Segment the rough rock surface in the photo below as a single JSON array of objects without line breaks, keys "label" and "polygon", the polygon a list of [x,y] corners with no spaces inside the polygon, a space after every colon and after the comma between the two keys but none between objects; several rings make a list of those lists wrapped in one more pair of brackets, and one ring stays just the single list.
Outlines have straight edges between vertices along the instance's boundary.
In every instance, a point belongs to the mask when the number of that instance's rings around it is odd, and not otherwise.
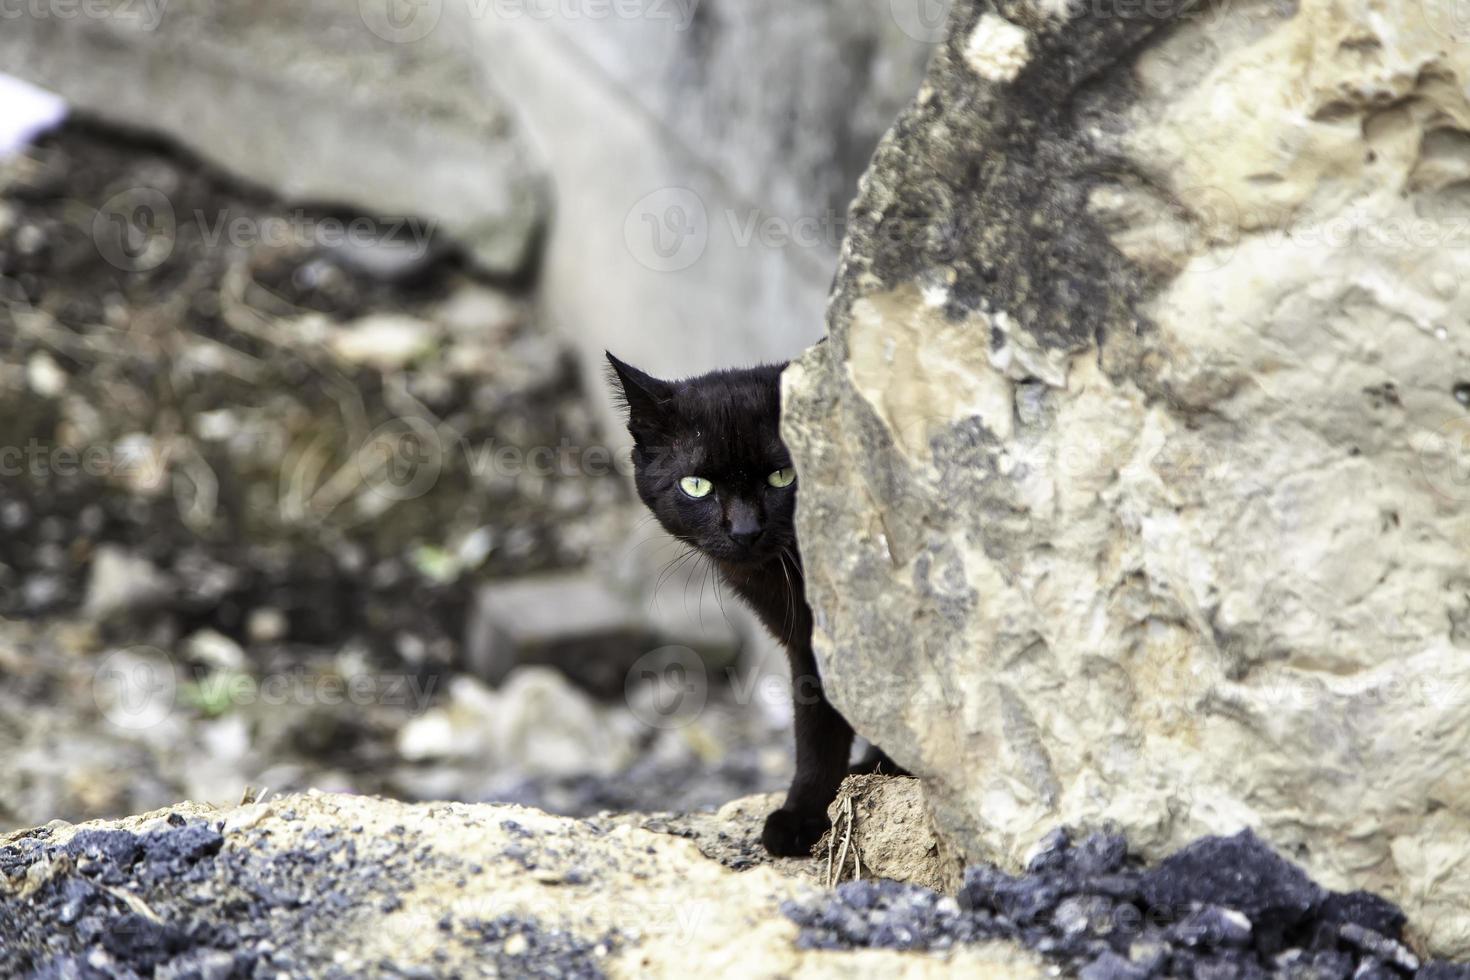
[{"label": "rough rock surface", "polygon": [[925,87],[879,148],[855,203],[829,313],[830,338],[787,373],[787,435],[804,482],[799,520],[819,657],[833,699],[859,730],[925,779],[940,826],[969,859],[994,858],[1013,867],[1051,826],[1112,820],[1154,858],[1202,835],[1252,828],[1332,889],[1373,888],[1401,903],[1437,953],[1470,952],[1470,604],[1465,567],[1470,517],[1462,454],[1470,394],[1469,251],[1470,43],[1446,5],[1314,0],[1195,5],[1175,19],[1159,3],[1132,17],[1039,0],[957,3]]},{"label": "rough rock surface", "polygon": [[[917,976],[959,974],[999,980],[1044,976],[1038,957],[1013,947],[981,944],[929,957],[877,949],[853,953],[797,948],[798,927],[777,911],[784,900],[812,900],[810,884],[773,866],[738,871],[704,856],[692,842],[610,819],[578,821],[513,806],[397,803],[363,797],[307,794],[220,811],[190,803],[117,822],[21,830],[0,843],[0,973],[62,977],[449,976]],[[754,845],[760,828],[758,810],[726,828]],[[787,861],[784,871],[812,863]]]}]

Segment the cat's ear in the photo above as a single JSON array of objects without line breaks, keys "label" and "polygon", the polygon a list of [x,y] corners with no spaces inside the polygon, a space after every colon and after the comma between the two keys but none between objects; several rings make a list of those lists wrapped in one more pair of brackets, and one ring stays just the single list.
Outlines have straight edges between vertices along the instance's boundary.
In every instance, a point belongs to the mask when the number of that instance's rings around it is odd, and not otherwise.
[{"label": "cat's ear", "polygon": [[621,361],[609,352],[604,351],[611,368],[610,383],[627,409],[627,422],[629,430],[635,439],[659,429],[667,419],[667,407],[673,396],[673,388],[671,384],[653,377]]}]

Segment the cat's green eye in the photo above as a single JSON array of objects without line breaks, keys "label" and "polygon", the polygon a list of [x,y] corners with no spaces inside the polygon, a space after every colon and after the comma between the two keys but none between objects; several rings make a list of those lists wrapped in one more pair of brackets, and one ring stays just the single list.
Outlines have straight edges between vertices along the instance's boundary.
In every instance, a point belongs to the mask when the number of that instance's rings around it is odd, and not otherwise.
[{"label": "cat's green eye", "polygon": [[797,476],[793,468],[787,467],[772,472],[767,478],[770,485],[777,488],[783,488],[792,484]]},{"label": "cat's green eye", "polygon": [[708,479],[696,476],[688,476],[681,479],[679,483],[681,490],[691,498],[703,498],[711,492],[713,485]]}]

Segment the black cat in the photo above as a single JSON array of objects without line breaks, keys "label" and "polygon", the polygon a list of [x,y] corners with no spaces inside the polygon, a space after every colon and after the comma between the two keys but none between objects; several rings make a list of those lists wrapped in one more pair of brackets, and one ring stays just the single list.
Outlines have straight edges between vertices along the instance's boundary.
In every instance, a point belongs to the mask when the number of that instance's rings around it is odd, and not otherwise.
[{"label": "black cat", "polygon": [[876,748],[850,771],[848,761],[853,739],[852,728],[825,698],[811,647],[812,617],[804,596],[801,560],[793,522],[797,484],[790,454],[780,438],[780,376],[785,364],[719,371],[680,381],[658,380],[606,354],[626,408],[638,492],[664,529],[710,558],[722,579],[747,602],[788,653],[795,706],[796,772],[784,805],[767,817],[762,836],[764,846],[775,855],[806,855],[830,825],[826,810],[847,772],[902,772]]}]

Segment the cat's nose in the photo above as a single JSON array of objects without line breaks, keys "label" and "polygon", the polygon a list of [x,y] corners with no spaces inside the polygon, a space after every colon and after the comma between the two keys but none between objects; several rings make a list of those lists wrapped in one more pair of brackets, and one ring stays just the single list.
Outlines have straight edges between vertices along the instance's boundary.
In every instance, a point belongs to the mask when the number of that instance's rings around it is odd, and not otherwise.
[{"label": "cat's nose", "polygon": [[743,547],[750,547],[762,534],[762,524],[759,510],[744,500],[737,498],[727,503],[724,516],[728,536],[735,543]]},{"label": "cat's nose", "polygon": [[761,536],[763,530],[758,526],[732,527],[729,532],[729,537],[737,544],[746,547],[753,545]]}]

